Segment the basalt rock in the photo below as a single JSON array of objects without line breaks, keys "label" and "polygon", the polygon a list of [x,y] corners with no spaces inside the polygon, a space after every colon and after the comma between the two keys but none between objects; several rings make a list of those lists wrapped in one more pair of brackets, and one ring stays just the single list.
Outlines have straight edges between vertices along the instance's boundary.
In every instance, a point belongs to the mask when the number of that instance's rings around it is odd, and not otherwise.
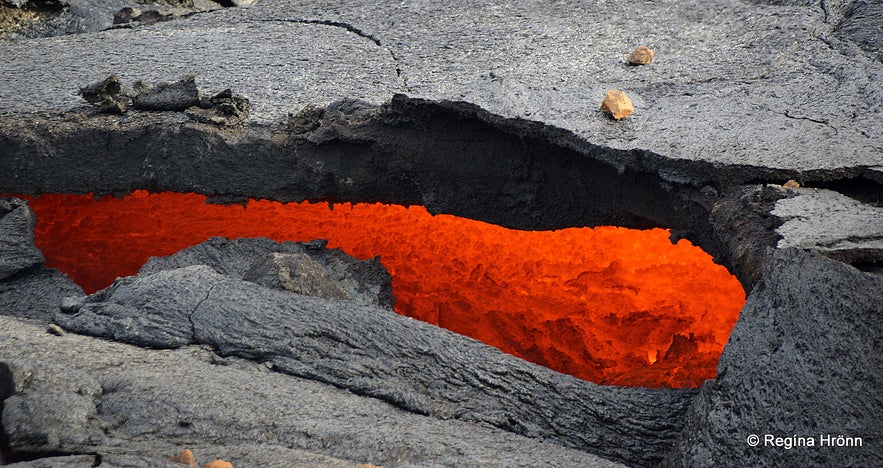
[{"label": "basalt rock", "polygon": [[178,81],[171,83],[160,82],[155,85],[150,85],[140,81],[134,84],[133,107],[140,110],[163,111],[183,111],[190,107],[198,105],[200,101],[200,94],[193,75],[188,75]]},{"label": "basalt rock", "polygon": [[392,278],[377,258],[361,261],[337,249],[325,249],[327,242],[320,240],[303,243],[287,242],[277,243],[265,238],[245,239],[230,239],[214,237],[199,245],[185,249],[167,257],[152,257],[140,270],[141,275],[193,265],[207,265],[219,273],[241,280],[257,262],[269,255],[278,254],[307,255],[325,268],[325,269],[338,285],[330,288],[341,290],[355,302],[362,305],[369,305],[392,309],[394,302],[391,283]]},{"label": "basalt rock", "polygon": [[[881,351],[883,328],[869,325],[883,315],[883,276],[866,273],[815,253],[791,248],[772,251],[764,269],[763,280],[750,296],[720,360],[717,378],[704,386],[690,411],[686,428],[665,465],[672,466],[764,465],[771,459],[788,466],[876,466],[883,463],[883,431],[879,423],[883,418],[883,373],[874,361]],[[840,447],[823,445],[822,436],[863,438],[862,446]],[[768,442],[767,436],[791,439],[791,449]],[[759,444],[753,447],[747,437],[753,434],[759,437]],[[797,441],[796,437],[811,438],[813,445]]]},{"label": "basalt rock", "polygon": [[246,273],[242,279],[268,287],[287,291],[297,294],[333,299],[353,299],[350,295],[334,280],[323,266],[306,254],[289,254],[271,253],[257,260]]},{"label": "basalt rock", "polygon": [[622,466],[586,453],[461,420],[444,420],[415,414],[386,403],[314,381],[268,371],[267,366],[233,357],[222,358],[201,347],[189,346],[175,350],[152,350],[71,334],[60,337],[45,334],[42,327],[0,315],[0,388],[6,391],[2,418],[11,454],[96,454],[107,466],[152,467],[181,467],[166,460],[181,450],[177,442],[185,439],[199,460],[225,459],[237,466],[351,466],[366,462],[383,466],[501,465],[506,466]]},{"label": "basalt rock", "polygon": [[124,87],[117,75],[112,75],[107,78],[99,82],[81,88],[79,92],[82,97],[96,108],[100,112],[115,114],[121,114],[127,111],[130,103],[130,97],[128,92]]},{"label": "basalt rock", "polygon": [[83,296],[83,290],[67,277],[56,270],[45,268],[43,264],[44,257],[34,242],[35,215],[24,200],[13,198],[0,198],[0,314],[34,319],[48,322],[57,311],[64,297],[72,297]]},{"label": "basalt rock", "polygon": [[11,198],[0,198],[0,282],[25,269],[42,264],[44,259],[42,254],[35,245],[33,236],[36,219],[33,213],[22,200]]},{"label": "basalt rock", "polygon": [[34,319],[49,323],[62,304],[65,298],[76,298],[84,296],[83,290],[68,277],[57,270],[40,267],[36,267],[22,272],[10,278],[0,281],[0,311],[5,315]]},{"label": "basalt rock", "polygon": [[54,316],[54,321],[70,331],[156,348],[176,348],[192,344],[208,345],[220,355],[270,363],[277,372],[321,382],[384,401],[411,413],[486,424],[521,435],[539,438],[629,464],[649,465],[659,460],[681,428],[681,418],[695,391],[689,390],[602,387],[522,361],[479,342],[385,310],[355,304],[286,293],[219,274],[207,266],[198,265],[125,279]]},{"label": "basalt rock", "polygon": [[[36,414],[7,410],[0,453],[27,456],[86,454],[107,465],[160,466],[188,439],[200,460],[225,459],[236,465],[395,465],[602,465],[606,462],[558,443],[610,451],[610,457],[637,465],[666,460],[666,464],[881,465],[880,389],[879,279],[880,142],[883,94],[878,2],[786,0],[696,1],[665,4],[608,2],[588,8],[580,1],[403,5],[397,1],[327,3],[281,0],[190,17],[186,22],[129,23],[113,30],[32,40],[26,38],[105,29],[127,1],[68,0],[71,8],[0,45],[0,175],[0,193],[126,193],[136,189],[193,191],[225,199],[325,200],[422,204],[434,213],[453,213],[525,230],[609,224],[640,228],[663,226],[705,248],[737,275],[751,295],[714,379],[705,384],[687,415],[690,393],[589,387],[542,371],[368,306],[335,272],[331,250],[314,257],[356,300],[352,303],[297,296],[240,280],[254,260],[271,252],[304,253],[305,247],[253,251],[233,241],[216,241],[162,260],[104,294],[64,301],[67,324],[88,333],[179,348],[167,350],[144,349],[70,333],[58,337],[46,333],[46,326],[0,317],[0,361],[37,369],[48,379],[81,380],[80,388],[60,382],[25,389],[27,380],[0,365],[0,396]],[[87,115],[76,88],[117,72],[124,80],[162,81],[193,70],[212,90],[232,87],[250,99],[249,116],[230,129],[201,124],[179,112],[130,112],[124,115]],[[58,312],[63,277],[47,273],[31,258],[0,284],[0,314],[33,312],[37,320]],[[746,436],[823,435],[865,437],[865,447],[844,449],[748,447]],[[619,123],[594,110],[607,88],[631,89],[639,114]],[[657,44],[664,57],[648,68],[622,64],[623,44]],[[54,401],[49,394],[66,398],[67,415],[35,403]],[[290,310],[305,321],[285,330]],[[542,442],[515,434],[555,434]],[[254,300],[267,311],[239,311]],[[208,306],[233,315],[216,320]],[[309,104],[316,110],[290,120]],[[76,435],[57,425],[69,421]],[[800,188],[782,188],[792,178]]]}]

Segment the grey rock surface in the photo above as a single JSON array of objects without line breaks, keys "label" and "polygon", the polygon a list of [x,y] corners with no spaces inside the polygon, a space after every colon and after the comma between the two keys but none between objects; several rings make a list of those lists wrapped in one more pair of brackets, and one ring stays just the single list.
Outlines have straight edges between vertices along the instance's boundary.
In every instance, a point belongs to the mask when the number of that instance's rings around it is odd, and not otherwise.
[{"label": "grey rock surface", "polygon": [[44,13],[42,17],[11,31],[7,38],[13,40],[30,39],[74,34],[93,33],[114,27],[118,19],[127,17],[118,14],[122,9],[143,14],[142,18],[129,18],[139,21],[157,21],[179,19],[200,12],[212,11],[223,7],[213,0],[53,0],[41,1],[19,0],[3,0],[8,3],[19,8],[33,8]]},{"label": "grey rock surface", "polygon": [[244,276],[244,280],[272,288],[292,292],[292,293],[331,299],[353,299],[332,277],[323,266],[306,254],[288,254],[272,253],[258,259]]},{"label": "grey rock surface", "polygon": [[778,242],[778,248],[794,247],[819,251],[828,256],[850,263],[872,261],[883,257],[883,207],[869,205],[830,190],[796,188],[796,196],[785,198],[778,201],[771,213],[784,222],[776,231],[782,237]]},{"label": "grey rock surface", "polygon": [[380,399],[406,411],[446,419],[469,421],[595,453],[603,457],[632,464],[649,465],[659,461],[684,423],[680,419],[695,392],[691,390],[602,387],[523,361],[469,338],[385,310],[307,296],[293,295],[221,275],[203,264],[125,279],[56,315],[55,322],[71,331],[156,348],[173,348],[194,344],[210,345],[218,354],[269,363],[279,372],[322,382],[362,395]]},{"label": "grey rock surface", "polygon": [[136,82],[133,98],[133,106],[137,109],[159,111],[183,111],[189,107],[198,105],[200,100],[200,93],[193,75],[188,75],[172,83],[160,82],[155,85],[147,84],[142,81]]},{"label": "grey rock surface", "polygon": [[57,311],[64,297],[84,295],[83,290],[66,276],[54,269],[48,269],[43,266],[44,258],[41,251],[35,246],[34,233],[36,216],[24,200],[12,198],[0,198],[0,314],[34,319],[48,322]]},{"label": "grey rock surface", "polygon": [[[668,461],[670,466],[760,466],[772,463],[783,466],[877,466],[883,463],[883,394],[883,370],[875,358],[883,351],[883,328],[877,325],[883,312],[883,276],[866,273],[816,253],[791,248],[775,250],[766,265],[761,285],[752,292],[720,360],[717,378],[704,386],[691,409],[686,428]],[[788,450],[765,442],[765,435],[784,438],[812,437],[815,446],[795,446]],[[821,435],[863,438],[862,447],[839,447],[821,446]],[[746,440],[751,433],[760,436],[760,444],[754,448]]]},{"label": "grey rock surface", "polygon": [[33,319],[49,323],[66,297],[76,298],[84,296],[84,290],[68,277],[55,269],[39,268],[31,271],[25,275],[18,275],[0,282],[0,314]]},{"label": "grey rock surface", "polygon": [[[263,365],[231,358],[221,359],[206,349],[190,346],[175,350],[151,350],[70,334],[60,337],[45,334],[42,328],[10,317],[0,317],[0,383],[11,390],[3,409],[3,419],[11,448],[47,451],[47,439],[59,451],[99,454],[109,466],[166,466],[162,461],[190,444],[201,462],[216,458],[235,462],[234,466],[300,466],[311,461],[337,467],[364,462],[387,466],[621,466],[586,453],[465,421],[444,421],[403,411],[389,404],[312,381],[268,371]],[[57,409],[64,406],[76,410],[62,415]],[[267,465],[261,464],[269,458],[279,457]]]},{"label": "grey rock surface", "polygon": [[[7,59],[0,69],[0,107],[13,116],[21,112],[69,110],[80,104],[69,88],[117,73],[126,80],[168,81],[191,71],[210,89],[232,88],[253,102],[252,124],[279,123],[308,104],[326,104],[342,98],[360,98],[379,105],[396,92],[436,100],[459,100],[474,103],[495,114],[541,121],[570,131],[592,143],[618,149],[638,148],[670,158],[808,170],[880,164],[883,63],[859,46],[875,35],[874,22],[861,12],[846,17],[841,36],[819,4],[770,5],[696,0],[663,6],[650,1],[590,6],[578,1],[502,3],[488,0],[457,5],[403,4],[399,2],[339,2],[332,6],[316,1],[267,0],[247,8],[226,9],[148,27],[3,43],[0,50]],[[636,105],[636,114],[622,123],[605,119],[598,107],[605,91],[613,88],[626,90]],[[636,44],[655,48],[658,57],[649,67],[628,67],[624,60]],[[73,63],[77,66],[46,66],[50,63]]]},{"label": "grey rock surface", "polygon": [[35,244],[33,235],[36,218],[25,202],[19,199],[11,198],[0,198],[0,281],[5,279],[25,269],[42,264],[44,259],[42,254]]},{"label": "grey rock surface", "polygon": [[[387,293],[373,266],[360,270],[318,247],[269,247],[218,239],[146,265],[141,273],[97,295],[58,303],[71,284],[33,259],[13,260],[12,275],[0,283],[0,311],[45,321],[52,314],[75,331],[169,350],[142,349],[72,334],[54,337],[41,325],[0,316],[0,389],[8,448],[40,455],[99,454],[105,466],[156,466],[191,442],[200,459],[225,458],[243,466],[349,465],[365,461],[388,466],[501,465],[604,466],[607,462],[580,450],[638,466],[664,460],[669,466],[754,465],[882,465],[880,335],[881,276],[859,271],[839,259],[879,273],[882,262],[879,193],[883,178],[883,73],[879,2],[860,0],[692,0],[677,2],[481,1],[460,3],[275,0],[163,22],[139,21],[101,32],[123,3],[72,0],[71,8],[26,33],[36,37],[9,37],[0,44],[0,192],[124,192],[136,189],[192,191],[222,197],[374,201],[425,205],[433,212],[454,213],[525,229],[605,224],[639,227],[664,226],[712,251],[752,292],[721,360],[719,376],[696,393],[599,387],[539,369],[475,343],[361,304],[391,307]],[[171,81],[192,72],[201,90],[231,89],[252,103],[246,121],[221,128],[192,121],[182,112],[132,111],[122,116],[95,115],[76,90],[116,72],[125,83]],[[270,252],[310,254],[357,300],[353,303],[295,296],[240,280],[254,260]],[[830,434],[866,438],[864,447],[754,447],[745,440],[752,433],[785,437]],[[599,100],[611,87],[625,90],[636,106],[635,115],[618,123],[603,116]],[[862,186],[859,202],[828,190],[774,188],[789,179],[837,190]],[[656,50],[654,63],[640,68],[624,64],[636,44]],[[322,109],[288,120],[311,104]],[[15,222],[16,239],[30,235]]]},{"label": "grey rock surface", "polygon": [[337,249],[326,249],[326,241],[318,240],[305,243],[293,242],[278,243],[266,238],[240,239],[230,239],[214,237],[198,245],[185,249],[167,257],[151,257],[139,271],[142,275],[159,271],[197,265],[207,265],[219,273],[239,279],[244,278],[252,266],[261,259],[272,254],[306,254],[323,266],[330,275],[337,283],[339,288],[356,303],[392,309],[394,302],[391,283],[392,278],[377,258],[360,261]]},{"label": "grey rock surface", "polygon": [[48,457],[30,461],[13,463],[5,465],[9,468],[94,468],[96,466],[96,457],[93,455],[74,455],[70,456]]}]

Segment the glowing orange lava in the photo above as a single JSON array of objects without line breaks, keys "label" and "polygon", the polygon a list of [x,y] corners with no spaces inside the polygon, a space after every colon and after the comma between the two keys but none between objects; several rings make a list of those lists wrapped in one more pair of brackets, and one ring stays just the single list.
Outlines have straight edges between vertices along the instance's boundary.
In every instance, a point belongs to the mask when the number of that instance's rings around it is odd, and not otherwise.
[{"label": "glowing orange lava", "polygon": [[697,247],[684,240],[672,245],[665,229],[639,231],[616,227],[574,228],[552,231],[519,231],[448,215],[431,216],[424,208],[376,204],[301,204],[251,200],[246,206],[206,204],[202,195],[137,191],[124,198],[104,197],[97,200],[90,195],[45,195],[29,200],[38,218],[36,238],[49,266],[59,268],[90,292],[107,286],[115,277],[135,274],[148,257],[167,255],[215,236],[238,237],[268,237],[277,241],[327,239],[330,245],[363,259],[378,255],[392,275],[397,312],[476,338],[509,353],[582,379],[605,384],[654,387],[696,387],[715,375],[718,359],[746,297],[738,281]]}]

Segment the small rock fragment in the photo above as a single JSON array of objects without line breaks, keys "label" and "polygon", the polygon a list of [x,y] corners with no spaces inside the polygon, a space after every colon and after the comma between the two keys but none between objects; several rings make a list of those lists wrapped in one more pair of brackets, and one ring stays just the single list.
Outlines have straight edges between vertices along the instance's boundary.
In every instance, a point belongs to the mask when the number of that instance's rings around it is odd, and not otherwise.
[{"label": "small rock fragment", "polygon": [[646,47],[642,46],[637,46],[628,57],[628,63],[632,65],[645,65],[651,63],[654,57],[654,51]]},{"label": "small rock fragment", "polygon": [[224,461],[225,460],[215,460],[210,462],[203,465],[203,468],[234,468],[232,464],[232,463]]},{"label": "small rock fragment", "polygon": [[122,24],[129,23],[136,20],[143,12],[139,9],[134,7],[124,7],[114,14],[113,24]]},{"label": "small rock fragment", "polygon": [[634,108],[630,99],[622,90],[608,90],[601,104],[601,110],[611,115],[614,119],[619,120],[626,118],[634,113]]},{"label": "small rock fragment", "polygon": [[187,75],[177,82],[171,83],[160,82],[153,87],[139,81],[135,86],[135,95],[133,99],[133,104],[136,109],[158,111],[183,111],[190,107],[199,105],[199,91],[196,84],[194,75]]},{"label": "small rock fragment", "polygon": [[195,467],[199,466],[193,453],[190,449],[184,448],[178,455],[170,457],[169,461]]},{"label": "small rock fragment", "polygon": [[53,323],[50,323],[47,327],[47,333],[57,336],[61,336],[65,335],[65,331],[59,326]]},{"label": "small rock fragment", "polygon": [[246,98],[239,96],[233,94],[231,89],[227,89],[208,99],[201,99],[197,106],[190,107],[184,112],[194,121],[215,125],[222,127],[234,126],[242,122],[247,118],[250,108],[250,101]]},{"label": "small rock fragment", "polygon": [[331,276],[323,265],[306,254],[294,253],[270,253],[256,260],[245,274],[243,280],[259,284],[271,288],[288,291],[297,294],[321,297],[329,299],[352,300],[352,296],[346,292],[338,282]]},{"label": "small rock fragment", "polygon": [[289,131],[298,135],[309,133],[319,127],[324,116],[324,109],[316,106],[312,104],[308,104],[296,114],[290,117],[287,126]]},{"label": "small rock fragment", "polygon": [[121,114],[127,111],[129,100],[129,96],[117,75],[113,74],[100,82],[89,85],[80,89],[79,93],[85,100],[93,105],[101,113]]},{"label": "small rock fragment", "polygon": [[788,189],[799,188],[800,184],[796,181],[792,179],[791,179],[782,185],[783,188]]}]

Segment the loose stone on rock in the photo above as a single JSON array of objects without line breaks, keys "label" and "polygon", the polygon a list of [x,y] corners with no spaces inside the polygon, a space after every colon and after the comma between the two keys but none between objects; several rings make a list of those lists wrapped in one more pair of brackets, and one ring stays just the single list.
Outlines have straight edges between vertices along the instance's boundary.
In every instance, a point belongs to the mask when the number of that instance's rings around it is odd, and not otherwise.
[{"label": "loose stone on rock", "polygon": [[234,468],[232,463],[222,460],[214,460],[204,465],[203,468]]},{"label": "loose stone on rock", "polygon": [[127,111],[129,100],[129,96],[122,84],[119,78],[116,74],[112,74],[107,78],[99,82],[87,86],[80,89],[79,93],[85,100],[93,105],[100,113],[121,114]]},{"label": "loose stone on rock", "polygon": [[193,453],[190,449],[183,449],[178,455],[170,457],[169,461],[176,463],[180,463],[185,465],[197,467],[199,466]]},{"label": "loose stone on rock", "polygon": [[114,14],[113,23],[116,25],[129,23],[135,20],[142,15],[143,11],[141,9],[134,7],[124,7]]},{"label": "loose stone on rock", "polygon": [[233,94],[231,89],[227,88],[209,99],[201,98],[197,104],[186,109],[185,114],[194,121],[223,127],[235,126],[244,121],[247,117],[251,106],[250,101],[246,98],[239,96]]},{"label": "loose stone on rock", "polygon": [[628,63],[632,65],[643,65],[650,64],[654,57],[654,51],[646,47],[642,46],[637,46],[628,57]]},{"label": "loose stone on rock", "polygon": [[626,118],[633,114],[634,108],[630,98],[621,90],[614,89],[607,92],[601,104],[601,110],[611,115],[614,119],[619,120]]},{"label": "loose stone on rock", "polygon": [[50,323],[47,327],[47,333],[57,336],[63,336],[65,335],[65,331],[59,326],[53,323]]},{"label": "loose stone on rock", "polygon": [[183,111],[190,107],[198,105],[200,101],[199,91],[196,84],[194,75],[187,75],[175,83],[167,83],[161,82],[153,86],[140,81],[135,84],[135,94],[133,98],[133,105],[136,109],[156,111]]}]

